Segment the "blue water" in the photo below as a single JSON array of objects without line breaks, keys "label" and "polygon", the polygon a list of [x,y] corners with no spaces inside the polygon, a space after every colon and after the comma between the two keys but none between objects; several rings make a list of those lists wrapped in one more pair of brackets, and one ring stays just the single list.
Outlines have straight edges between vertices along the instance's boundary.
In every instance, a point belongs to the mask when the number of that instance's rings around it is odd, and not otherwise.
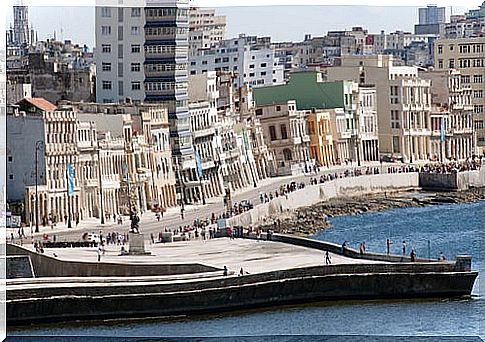
[{"label": "blue water", "polygon": [[[439,336],[443,335],[458,336],[485,335],[481,328],[481,321],[485,316],[485,300],[480,296],[481,290],[476,282],[471,299],[448,300],[341,302],[311,305],[273,308],[218,315],[189,317],[173,319],[132,320],[80,323],[68,323],[23,327],[19,330],[11,330],[10,335],[63,335],[118,336],[207,336],[211,337],[234,336],[301,335],[350,335]],[[470,204],[433,206],[421,208],[409,208],[331,219],[332,227],[316,234],[313,238],[341,243],[346,239],[353,248],[364,240],[368,251],[385,252],[388,236],[393,241],[392,252],[401,253],[401,241],[405,239],[409,250],[413,247],[419,256],[427,257],[429,239],[431,257],[437,257],[441,251],[449,258],[459,254],[470,254],[473,258],[473,268],[481,271],[479,259],[483,252],[480,242],[484,236],[485,202]]]}]

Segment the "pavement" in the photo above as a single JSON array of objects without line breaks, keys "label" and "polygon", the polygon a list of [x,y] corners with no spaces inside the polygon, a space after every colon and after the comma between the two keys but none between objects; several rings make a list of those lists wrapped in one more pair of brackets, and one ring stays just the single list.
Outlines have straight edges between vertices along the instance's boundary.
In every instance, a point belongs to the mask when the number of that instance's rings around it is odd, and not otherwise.
[{"label": "pavement", "polygon": [[[224,212],[223,196],[206,199],[206,205],[199,204],[195,205],[186,205],[184,219],[182,220],[179,207],[174,207],[168,208],[160,222],[156,218],[155,213],[149,212],[142,213],[140,223],[140,231],[145,234],[146,239],[149,239],[151,233],[156,234],[166,228],[175,228],[186,225],[193,225],[194,219],[199,218],[203,219],[209,218],[213,212],[217,216]],[[67,228],[66,224],[62,222],[58,223],[54,228],[39,226],[39,233],[34,233],[35,227],[25,227],[24,232],[27,237],[22,243],[28,244],[31,243],[31,238],[41,240],[44,234],[49,235],[50,240],[56,234],[56,241],[76,241],[80,240],[83,233],[87,232],[98,233],[102,231],[104,235],[108,232],[114,232],[127,233],[130,229],[130,222],[126,215],[123,219],[123,224],[119,225],[111,219],[110,221],[103,224],[100,223],[100,219],[94,218],[85,219],[76,226],[75,222],[72,222],[72,228]],[[308,187],[310,178],[317,177],[324,174],[339,172],[358,167],[355,163],[351,166],[336,166],[329,168],[322,168],[318,174],[311,173],[280,177],[269,178],[259,181],[256,188],[251,186],[238,190],[233,193],[232,199],[233,203],[245,200],[249,200],[255,205],[259,205],[259,193],[266,193],[273,192],[282,185],[294,182],[304,182]],[[11,233],[14,232],[14,240],[18,240],[18,236],[17,229],[7,229],[7,238],[10,242]],[[361,167],[381,167],[379,162],[372,162],[361,165]],[[390,163],[384,163],[382,167],[393,166],[398,167],[403,164]]]},{"label": "pavement", "polygon": [[[130,255],[119,256],[121,246],[115,245],[109,245],[105,247],[105,253],[101,258],[102,262],[149,264],[166,264],[199,263],[216,267],[221,269],[226,266],[237,274],[241,268],[250,274],[303,267],[325,265],[325,252],[314,249],[272,241],[241,239],[218,238],[210,240],[195,240],[170,243],[146,243],[146,250],[151,252],[151,255],[135,256]],[[97,248],[45,248],[45,254],[49,256],[55,256],[60,259],[74,261],[97,262]],[[330,253],[332,264],[382,263],[377,261],[354,259]]]}]

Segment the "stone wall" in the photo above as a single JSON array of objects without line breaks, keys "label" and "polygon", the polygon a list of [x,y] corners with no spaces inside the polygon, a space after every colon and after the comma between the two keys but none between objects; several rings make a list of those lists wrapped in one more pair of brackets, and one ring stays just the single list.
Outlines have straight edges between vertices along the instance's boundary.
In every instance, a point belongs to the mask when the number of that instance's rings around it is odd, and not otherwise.
[{"label": "stone wall", "polygon": [[481,166],[480,170],[459,172],[459,173],[448,174],[422,173],[419,174],[419,186],[424,189],[435,190],[456,190],[458,191],[467,190],[471,187],[485,187],[485,166]]},{"label": "stone wall", "polygon": [[321,184],[308,186],[303,189],[288,194],[287,198],[283,197],[274,198],[272,201],[256,206],[251,210],[226,220],[228,225],[240,225],[247,226],[251,224],[255,224],[264,218],[269,216],[278,214],[295,208],[309,206],[319,202],[341,197],[348,197],[379,193],[403,191],[418,188],[418,173],[401,173],[395,174],[366,175],[357,177],[340,178]]},{"label": "stone wall", "polygon": [[63,277],[78,276],[82,277],[99,276],[151,276],[162,275],[185,274],[211,272],[221,270],[214,267],[201,264],[141,264],[113,263],[101,262],[97,263],[60,260],[43,254],[38,253],[16,245],[7,244],[7,255],[21,255],[30,257],[33,268],[36,277]]},{"label": "stone wall", "polygon": [[125,317],[185,314],[222,311],[292,303],[314,302],[324,300],[353,299],[440,297],[447,297],[469,295],[477,276],[477,272],[456,272],[455,263],[451,262],[439,263],[406,263],[335,265],[290,269],[237,277],[220,277],[214,279],[176,282],[115,284],[106,283],[96,284],[80,284],[76,287],[32,286],[28,288],[17,287],[7,291],[7,317],[9,324],[28,324],[32,322],[79,319],[119,318]]}]

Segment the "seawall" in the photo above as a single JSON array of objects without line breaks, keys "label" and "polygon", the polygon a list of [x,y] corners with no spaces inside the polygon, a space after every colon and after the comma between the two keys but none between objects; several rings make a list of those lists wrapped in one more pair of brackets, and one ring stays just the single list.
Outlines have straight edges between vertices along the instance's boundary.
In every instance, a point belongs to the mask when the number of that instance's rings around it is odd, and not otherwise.
[{"label": "seawall", "polygon": [[340,178],[320,184],[305,187],[305,189],[293,192],[288,194],[287,198],[281,196],[269,202],[255,206],[253,209],[231,218],[227,220],[227,224],[233,226],[241,225],[244,226],[255,224],[266,217],[279,214],[291,209],[308,206],[324,201],[336,198],[358,196],[388,192],[395,192],[416,189],[419,187],[419,178],[418,173],[399,173],[393,174],[364,175],[356,177]]},{"label": "seawall", "polygon": [[426,190],[451,190],[458,191],[467,190],[473,187],[485,187],[485,166],[481,166],[480,170],[469,171],[465,171],[457,173],[440,174],[434,173],[419,173],[419,186]]},{"label": "seawall", "polygon": [[32,322],[131,317],[147,317],[223,311],[285,304],[347,299],[446,297],[469,295],[473,286],[477,273],[458,269],[454,262],[436,263],[361,264],[351,265],[332,265],[284,270],[237,277],[223,277],[201,280],[149,283],[143,281],[111,284],[107,282],[99,283],[80,283],[75,286],[49,286],[44,283],[37,287],[34,282],[41,279],[33,279],[29,288],[7,286],[7,324],[31,324]]},{"label": "seawall", "polygon": [[[7,255],[12,256],[29,256],[35,277],[81,277],[104,276],[108,277],[113,276],[145,276],[187,274],[211,272],[221,270],[211,266],[199,264],[150,264],[142,263],[138,264],[114,263],[101,262],[100,263],[62,260],[47,255],[38,253],[17,245],[7,244]],[[8,267],[15,267],[15,264],[7,263],[7,273],[13,274],[14,270],[9,271]]]}]

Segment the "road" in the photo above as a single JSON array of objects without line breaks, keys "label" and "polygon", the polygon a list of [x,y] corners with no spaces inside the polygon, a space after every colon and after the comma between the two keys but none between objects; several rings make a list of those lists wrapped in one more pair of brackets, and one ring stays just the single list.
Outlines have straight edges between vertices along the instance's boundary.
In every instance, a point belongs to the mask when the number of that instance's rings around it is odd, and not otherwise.
[{"label": "road", "polygon": [[[206,205],[189,205],[185,207],[185,213],[183,221],[180,215],[180,208],[169,208],[159,223],[154,213],[150,212],[146,212],[142,215],[140,225],[140,230],[148,240],[151,233],[157,234],[165,228],[174,228],[186,225],[191,225],[197,217],[203,219],[210,217],[213,212],[216,216],[224,212],[223,196],[208,199]],[[259,193],[268,193],[273,192],[278,189],[283,185],[293,182],[303,182],[307,187],[311,178],[326,174],[345,171],[347,169],[356,168],[356,166],[350,167],[345,166],[328,169],[322,169],[318,175],[312,174],[303,174],[274,178],[270,178],[260,181],[257,187],[248,187],[234,193],[232,197],[233,203],[245,200],[249,200],[255,205],[260,204]],[[127,233],[130,228],[130,222],[126,216],[122,225],[111,222],[103,225],[94,220],[83,222],[76,228],[67,229],[64,223],[59,223],[57,227],[53,229],[46,227],[40,227],[40,233],[34,233],[34,239],[40,239],[45,232],[51,236],[55,234],[58,241],[77,241],[81,239],[81,235],[85,232],[93,232],[106,234],[108,232],[114,232]],[[379,167],[380,163],[373,163],[368,166]],[[28,238],[24,243],[31,243],[31,239]],[[401,164],[389,164],[395,166],[401,166]]]}]

